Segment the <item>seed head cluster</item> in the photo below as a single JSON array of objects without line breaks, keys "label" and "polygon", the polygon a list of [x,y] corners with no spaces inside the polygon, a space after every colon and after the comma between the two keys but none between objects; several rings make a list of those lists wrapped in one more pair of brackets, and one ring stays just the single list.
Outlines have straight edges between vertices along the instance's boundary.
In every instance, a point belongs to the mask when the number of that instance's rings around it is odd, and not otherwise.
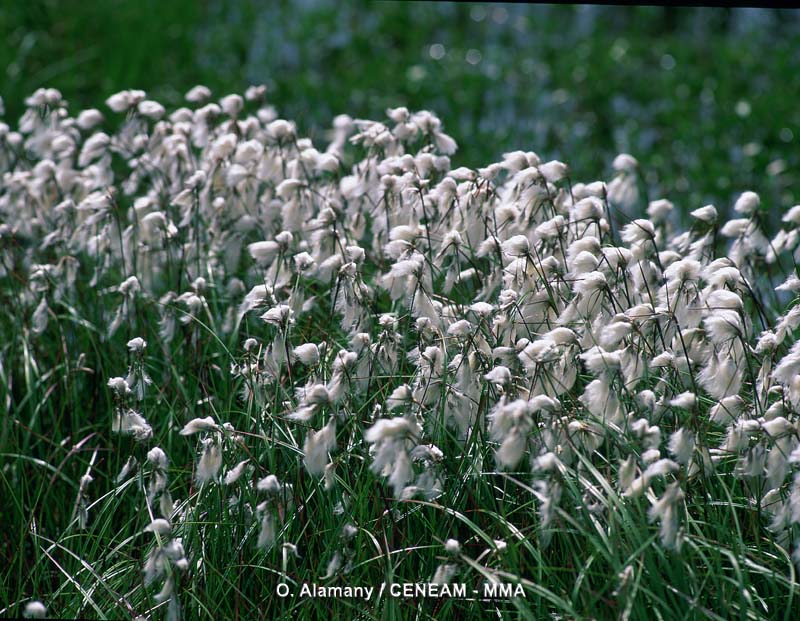
[{"label": "seed head cluster", "polygon": [[[108,405],[103,431],[123,466],[111,485],[139,489],[142,520],[136,545],[148,544],[141,565],[144,589],[157,585],[151,601],[177,620],[186,577],[202,573],[204,511],[220,499],[236,518],[211,526],[237,532],[251,550],[281,550],[284,574],[304,543],[288,534],[311,494],[327,494],[343,523],[340,544],[322,564],[319,579],[349,572],[364,542],[347,511],[356,486],[370,486],[393,516],[408,502],[443,504],[477,476],[517,479],[536,507],[537,545],[543,548],[574,520],[589,520],[599,532],[610,528],[621,505],[641,506],[642,528],[658,531],[658,545],[678,553],[688,538],[687,522],[702,503],[726,501],[709,480],[738,480],[763,519],[758,526],[800,563],[796,526],[800,521],[800,358],[797,259],[800,254],[800,205],[787,210],[779,230],[768,236],[761,199],[748,191],[728,206],[689,206],[686,227],[669,199],[649,200],[635,157],[618,155],[609,181],[575,181],[567,164],[518,150],[480,169],[451,166],[456,145],[434,113],[390,108],[383,122],[337,116],[323,146],[313,142],[264,102],[264,88],[215,100],[204,86],[186,93],[187,106],[169,110],[137,89],[114,94],[104,110],[84,110],[74,116],[57,90],[37,90],[15,129],[0,122],[0,281],[31,334],[42,340],[82,325],[123,356],[102,380]],[[478,544],[441,536],[445,560],[427,580],[448,582],[464,571]],[[92,528],[91,500],[103,493],[96,470],[114,462],[96,462],[80,480],[74,519],[80,529]],[[507,545],[498,539],[490,548],[494,560]],[[27,614],[38,615],[42,604],[30,602]]]}]

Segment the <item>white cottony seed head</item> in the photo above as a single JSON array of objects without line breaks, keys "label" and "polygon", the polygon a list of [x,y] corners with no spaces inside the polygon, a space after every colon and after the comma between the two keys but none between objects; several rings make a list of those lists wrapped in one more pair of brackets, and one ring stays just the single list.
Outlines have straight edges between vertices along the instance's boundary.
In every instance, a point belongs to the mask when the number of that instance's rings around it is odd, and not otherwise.
[{"label": "white cottony seed head", "polygon": [[147,344],[145,340],[139,337],[137,337],[128,341],[127,346],[130,351],[135,353],[139,353],[143,351]]},{"label": "white cottony seed head", "polygon": [[212,417],[209,416],[204,418],[197,418],[193,419],[186,424],[180,432],[180,435],[192,435],[199,432],[216,430],[218,427],[216,423]]},{"label": "white cottony seed head", "polygon": [[47,617],[47,610],[43,603],[39,601],[31,601],[26,604],[22,615],[26,618],[35,619],[41,619]]},{"label": "white cottony seed head", "polygon": [[457,540],[453,539],[448,539],[444,545],[445,550],[448,554],[455,555],[459,554],[461,550],[461,545]]}]

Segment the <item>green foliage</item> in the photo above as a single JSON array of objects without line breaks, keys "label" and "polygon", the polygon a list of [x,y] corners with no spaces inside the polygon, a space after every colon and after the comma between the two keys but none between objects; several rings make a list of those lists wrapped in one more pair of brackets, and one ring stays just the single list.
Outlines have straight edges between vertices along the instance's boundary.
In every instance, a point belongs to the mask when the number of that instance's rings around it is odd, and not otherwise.
[{"label": "green foliage", "polygon": [[[123,88],[143,88],[156,100],[175,105],[194,83],[207,84],[217,95],[243,91],[248,84],[268,84],[269,98],[284,118],[295,119],[307,135],[317,139],[336,114],[378,119],[389,105],[434,110],[460,145],[455,164],[478,166],[512,149],[534,150],[546,157],[569,161],[577,177],[596,175],[618,152],[629,151],[643,164],[653,196],[667,196],[685,212],[706,203],[726,203],[744,187],[757,191],[767,204],[792,204],[800,200],[796,193],[800,115],[793,101],[800,88],[800,22],[797,11],[644,7],[486,5],[462,3],[334,2],[323,0],[304,2],[213,1],[97,0],[64,3],[51,0],[6,3],[0,10],[0,66],[6,67],[1,89],[11,120],[22,113],[23,98],[40,86],[58,87],[75,106],[96,106],[101,99]],[[432,58],[431,45],[442,44],[444,57]]]}]

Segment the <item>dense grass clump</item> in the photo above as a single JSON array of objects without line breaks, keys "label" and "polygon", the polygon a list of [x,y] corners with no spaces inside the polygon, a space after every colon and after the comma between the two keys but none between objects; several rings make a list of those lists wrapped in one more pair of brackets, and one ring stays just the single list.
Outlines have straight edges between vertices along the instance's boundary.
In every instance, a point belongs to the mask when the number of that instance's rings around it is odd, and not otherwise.
[{"label": "dense grass clump", "polygon": [[[140,91],[122,91],[106,100],[114,122],[94,108],[72,116],[58,90],[36,90],[16,128],[0,125],[0,297],[0,361],[2,521],[0,615],[123,618],[445,618],[458,613],[533,618],[794,618],[800,511],[800,397],[796,257],[800,236],[800,205],[785,210],[780,231],[767,231],[760,196],[745,190],[731,209],[695,205],[690,229],[678,230],[669,197],[648,201],[640,163],[625,153],[612,161],[613,179],[579,183],[564,163],[519,150],[479,169],[450,166],[456,144],[433,113],[389,108],[384,123],[337,116],[323,151],[265,103],[263,87],[213,101],[207,88],[197,87],[186,94],[187,106],[169,111]],[[393,588],[407,583],[464,586],[465,593],[431,598]],[[302,586],[375,589],[372,593],[326,599],[307,595]],[[484,583],[513,584],[511,596],[485,597]]]}]

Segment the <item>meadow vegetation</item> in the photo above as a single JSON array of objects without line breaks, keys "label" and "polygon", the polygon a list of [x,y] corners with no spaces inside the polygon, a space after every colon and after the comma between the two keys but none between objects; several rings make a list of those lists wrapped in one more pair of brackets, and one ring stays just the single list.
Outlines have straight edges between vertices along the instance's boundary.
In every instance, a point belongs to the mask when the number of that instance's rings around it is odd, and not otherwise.
[{"label": "meadow vegetation", "polygon": [[[800,563],[800,207],[797,148],[800,22],[795,11],[771,11],[381,2],[116,2],[37,1],[0,6],[0,309],[0,617],[286,619],[327,618],[792,619],[799,611],[796,570]],[[387,585],[466,585],[466,596],[392,595]],[[302,592],[303,584],[320,588],[373,587],[370,596],[319,598]],[[515,596],[483,597],[487,582],[513,585]]]},{"label": "meadow vegetation", "polygon": [[[453,167],[456,143],[433,112],[391,108],[382,122],[337,116],[325,144],[315,144],[267,103],[263,86],[215,99],[205,86],[187,92],[185,106],[169,110],[137,89],[117,92],[100,108],[72,113],[56,89],[34,91],[17,126],[0,125],[0,291],[4,308],[0,354],[3,558],[0,614],[46,613],[64,618],[313,618],[329,612],[355,618],[442,618],[459,610],[537,618],[790,618],[796,608],[797,524],[800,520],[798,413],[800,398],[796,257],[800,236],[800,206],[786,206],[779,230],[767,231],[760,197],[743,191],[726,219],[715,205],[696,206],[683,230],[667,197],[645,201],[645,171],[629,153],[613,158],[611,178],[577,180],[566,163],[519,150],[479,168]],[[522,585],[524,598],[394,598],[385,592],[368,601],[301,597],[301,585],[378,587],[384,583],[459,583],[480,590],[486,581]],[[276,597],[279,583],[291,586],[289,597]]]}]

